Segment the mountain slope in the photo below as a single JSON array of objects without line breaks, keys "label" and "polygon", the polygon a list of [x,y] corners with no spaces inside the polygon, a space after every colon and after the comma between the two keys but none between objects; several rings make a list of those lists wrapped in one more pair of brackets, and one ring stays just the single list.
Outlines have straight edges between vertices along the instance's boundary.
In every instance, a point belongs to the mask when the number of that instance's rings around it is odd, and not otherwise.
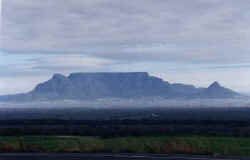
[{"label": "mountain slope", "polygon": [[235,96],[239,95],[239,94],[230,89],[225,88],[221,86],[218,82],[215,82],[208,87],[209,88],[204,89],[201,93],[201,97],[212,98],[218,98],[216,97],[225,98],[231,98]]},{"label": "mountain slope", "polygon": [[151,97],[176,98],[232,98],[240,94],[228,89],[220,86],[218,82],[214,83],[207,88],[197,88],[191,85],[179,84],[171,84],[157,77],[151,76],[145,72],[131,72],[127,73],[72,73],[67,77],[63,75],[59,74],[55,74],[51,79],[43,83],[38,84],[31,92],[24,94],[4,96],[0,96],[0,101],[21,101],[44,100],[52,100],[73,99],[82,100],[86,99],[105,98],[128,98]]}]

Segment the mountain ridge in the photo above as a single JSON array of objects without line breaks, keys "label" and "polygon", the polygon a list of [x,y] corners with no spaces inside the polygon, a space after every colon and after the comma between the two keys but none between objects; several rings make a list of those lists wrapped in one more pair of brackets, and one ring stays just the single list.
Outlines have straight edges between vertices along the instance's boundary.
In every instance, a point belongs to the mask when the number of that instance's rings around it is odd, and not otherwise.
[{"label": "mountain ridge", "polygon": [[83,100],[87,99],[108,98],[130,98],[153,97],[160,97],[172,99],[179,98],[233,98],[240,95],[240,94],[230,89],[223,87],[216,81],[207,88],[196,88],[195,86],[178,83],[171,84],[163,79],[150,75],[146,72],[105,72],[87,73],[80,72],[76,73],[71,73],[68,77],[57,73],[52,76],[52,78],[45,82],[39,84],[31,91],[27,93],[12,95],[0,96],[0,101],[23,101],[46,100],[55,100],[72,99]]}]

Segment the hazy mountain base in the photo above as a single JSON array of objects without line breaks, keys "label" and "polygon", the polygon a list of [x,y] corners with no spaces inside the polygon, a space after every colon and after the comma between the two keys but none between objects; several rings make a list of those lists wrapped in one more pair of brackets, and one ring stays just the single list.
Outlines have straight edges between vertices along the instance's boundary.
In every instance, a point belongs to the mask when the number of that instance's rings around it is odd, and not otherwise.
[{"label": "hazy mountain base", "polygon": [[169,119],[199,119],[201,118],[205,120],[210,119],[222,119],[220,120],[229,119],[231,120],[248,119],[249,116],[245,114],[250,112],[250,99],[194,99],[190,100],[178,99],[172,100],[157,98],[152,99],[100,99],[93,101],[74,101],[70,100],[58,101],[48,101],[25,103],[0,103],[0,119],[42,119],[46,118],[59,119],[77,119],[90,120],[88,119],[97,120],[124,119],[141,119],[146,118]]},{"label": "hazy mountain base", "polygon": [[118,136],[128,136],[132,135],[136,136],[155,135],[198,135],[241,136],[250,136],[250,113],[249,100],[245,99],[240,100],[230,99],[224,100],[220,99],[216,100],[212,99],[192,100],[187,101],[183,100],[148,100],[142,99],[138,100],[110,99],[101,99],[97,101],[62,101],[22,103],[1,103],[0,112],[0,135],[6,136],[7,135],[70,135],[95,136],[111,137]]},{"label": "hazy mountain base", "polygon": [[76,107],[87,108],[129,108],[129,107],[134,108],[156,107],[168,107],[166,108],[173,107],[186,108],[186,107],[190,108],[195,107],[197,108],[202,107],[202,108],[207,107],[250,107],[250,98],[241,98],[235,99],[237,98],[215,99],[166,99],[159,97],[150,97],[146,98],[127,99],[117,98],[101,98],[93,100],[65,100],[43,101],[20,102],[0,102],[0,108],[54,108],[63,107],[72,108]]}]

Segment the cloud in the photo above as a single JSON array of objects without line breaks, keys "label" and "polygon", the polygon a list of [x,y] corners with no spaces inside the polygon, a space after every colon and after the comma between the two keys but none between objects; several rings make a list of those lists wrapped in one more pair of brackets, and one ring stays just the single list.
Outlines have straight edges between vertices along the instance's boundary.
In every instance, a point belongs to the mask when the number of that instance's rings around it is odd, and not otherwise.
[{"label": "cloud", "polygon": [[[76,0],[72,1],[66,0],[2,0],[1,32],[0,39],[2,43],[0,47],[0,94],[27,91],[34,87],[35,83],[46,80],[55,72],[66,74],[73,72],[126,71],[147,71],[155,75],[159,75],[172,82],[192,83],[198,86],[206,86],[213,81],[218,80],[224,85],[240,91],[250,92],[249,68],[250,50],[250,5],[247,1],[223,0],[195,0],[191,1],[183,0],[176,1],[170,0],[135,0],[131,1],[117,0]],[[12,85],[7,84],[13,78]]]},{"label": "cloud", "polygon": [[83,68],[86,70],[94,70],[99,69],[102,67],[115,64],[117,62],[108,59],[102,58],[91,57],[80,55],[67,55],[61,56],[57,55],[53,55],[48,57],[42,56],[38,58],[29,59],[29,61],[30,61],[36,64],[32,67],[32,69],[37,70],[42,69],[53,70],[57,69],[61,70],[64,69],[73,70],[79,68],[77,69],[81,69]]},{"label": "cloud", "polygon": [[103,1],[99,0],[76,0],[72,1],[62,0],[41,0],[37,1],[29,0],[3,0],[3,36],[4,44],[3,49],[7,51],[21,52],[34,54],[34,52],[41,52],[45,54],[54,53],[66,54],[75,53],[82,54],[90,56],[101,57],[118,60],[143,61],[185,61],[225,63],[237,62],[246,62],[250,57],[249,51],[250,33],[250,4],[245,1],[240,1],[228,0],[226,3],[221,0],[195,0],[191,3],[187,1],[153,0],[138,0],[127,2],[120,0]]}]

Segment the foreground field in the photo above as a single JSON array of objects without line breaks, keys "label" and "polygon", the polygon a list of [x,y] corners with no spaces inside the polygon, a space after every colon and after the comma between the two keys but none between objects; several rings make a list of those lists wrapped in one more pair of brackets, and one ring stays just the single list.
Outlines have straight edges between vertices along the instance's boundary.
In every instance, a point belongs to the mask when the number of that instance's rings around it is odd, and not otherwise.
[{"label": "foreground field", "polygon": [[105,139],[97,137],[83,137],[57,136],[26,136],[22,137],[0,137],[0,152],[93,152],[106,152],[119,153],[123,152],[128,153],[171,153],[196,154],[219,155],[237,155],[250,156],[250,138],[217,137],[203,137],[195,136],[177,137],[159,136],[155,137],[151,136],[145,137],[131,137],[109,138]]},{"label": "foreground field", "polygon": [[161,154],[139,153],[0,153],[0,159],[7,160],[45,160],[43,159],[50,160],[86,160],[84,159],[91,160],[249,160],[250,157],[244,156],[223,156],[217,155],[219,156],[203,155],[195,155],[173,154]]}]

